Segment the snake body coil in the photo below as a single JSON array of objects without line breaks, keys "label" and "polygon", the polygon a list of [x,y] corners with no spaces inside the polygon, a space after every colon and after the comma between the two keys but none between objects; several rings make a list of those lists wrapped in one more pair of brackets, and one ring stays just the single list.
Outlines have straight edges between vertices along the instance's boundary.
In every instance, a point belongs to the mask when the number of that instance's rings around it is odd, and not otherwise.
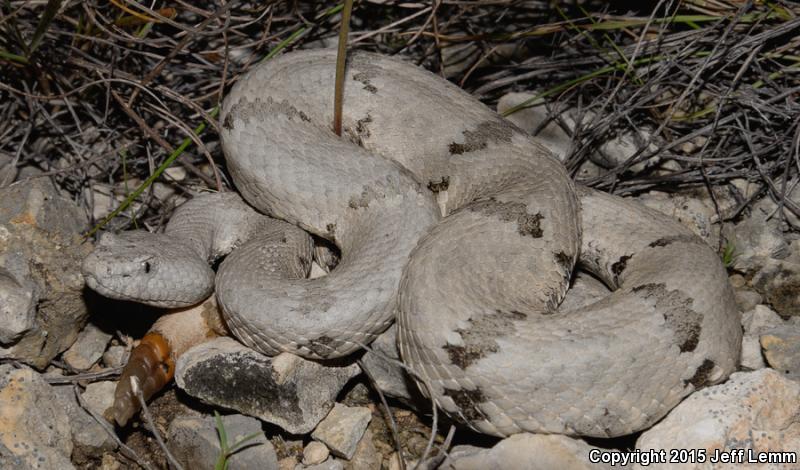
[{"label": "snake body coil", "polygon": [[[215,218],[195,225],[196,235],[181,235],[196,242],[179,244],[205,262],[236,247],[219,268],[216,278],[217,297],[231,331],[245,344],[268,355],[286,351],[317,359],[341,357],[368,343],[398,316],[400,348],[404,362],[420,377],[441,408],[486,434],[507,435],[522,431],[604,436],[624,435],[651,425],[697,387],[723,380],[735,369],[741,333],[731,288],[715,252],[679,224],[636,203],[573,185],[564,168],[535,140],[456,87],[419,68],[393,58],[356,52],[348,60],[343,138],[331,132],[335,51],[319,50],[286,54],[252,70],[236,84],[223,105],[221,137],[227,164],[238,190],[252,207],[337,243],[343,257],[330,276],[306,280],[311,242],[286,237],[287,226],[262,237],[263,226],[215,249]],[[158,270],[138,271],[124,279],[114,276],[121,258],[141,266],[140,240],[132,244],[104,243],[83,265],[89,284],[107,295],[126,295],[124,284],[169,283],[171,293],[182,289],[180,276],[152,281]],[[579,254],[581,264],[616,291],[593,304],[569,313],[558,309]],[[171,244],[144,250],[152,258]],[[265,225],[263,216],[241,218]]]}]

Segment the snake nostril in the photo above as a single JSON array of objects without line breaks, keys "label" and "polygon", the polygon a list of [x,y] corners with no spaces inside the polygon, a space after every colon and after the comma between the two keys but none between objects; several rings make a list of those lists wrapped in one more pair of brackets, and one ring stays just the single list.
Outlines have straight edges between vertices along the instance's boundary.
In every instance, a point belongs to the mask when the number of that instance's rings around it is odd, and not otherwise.
[{"label": "snake nostril", "polygon": [[145,261],[143,264],[145,273],[149,274],[151,270],[151,265],[149,262]]}]

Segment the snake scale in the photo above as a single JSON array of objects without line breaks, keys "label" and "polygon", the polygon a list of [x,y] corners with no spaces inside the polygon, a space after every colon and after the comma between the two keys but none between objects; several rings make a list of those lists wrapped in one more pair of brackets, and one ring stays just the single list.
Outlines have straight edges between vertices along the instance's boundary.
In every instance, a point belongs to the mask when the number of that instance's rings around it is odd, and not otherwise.
[{"label": "snake scale", "polygon": [[[481,432],[502,436],[524,431],[607,437],[627,434],[648,427],[697,388],[724,380],[737,365],[741,335],[737,310],[724,268],[713,250],[676,221],[633,202],[573,184],[563,166],[532,138],[457,87],[422,69],[392,57],[354,51],[348,59],[342,138],[331,131],[336,51],[314,50],[286,54],[258,66],[240,79],[225,100],[221,115],[221,138],[228,169],[243,199],[233,193],[199,196],[178,209],[163,234],[132,232],[104,236],[82,267],[89,286],[106,295],[163,306],[184,306],[201,301],[214,290],[231,332],[246,345],[270,356],[284,350],[317,360],[345,356],[367,344],[398,318],[401,357],[443,410]],[[574,311],[558,310],[577,260],[614,290],[606,297]],[[328,276],[306,280],[314,251],[314,242],[307,232],[337,244],[342,259]],[[215,274],[208,264],[229,252]]]}]

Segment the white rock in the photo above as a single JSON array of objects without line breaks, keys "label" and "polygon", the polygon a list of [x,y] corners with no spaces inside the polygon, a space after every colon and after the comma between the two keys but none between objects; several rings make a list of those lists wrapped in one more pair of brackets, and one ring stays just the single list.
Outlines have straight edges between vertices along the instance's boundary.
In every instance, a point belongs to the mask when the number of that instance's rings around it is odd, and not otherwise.
[{"label": "white rock", "polygon": [[316,441],[311,441],[305,448],[303,452],[303,458],[302,463],[305,465],[315,465],[324,462],[328,457],[330,453],[327,447],[323,443]]},{"label": "white rock", "polygon": [[0,365],[0,468],[11,468],[68,469],[73,468],[69,459],[73,449],[69,419],[65,405],[59,402],[56,392],[39,374],[28,368],[17,369],[10,365]]},{"label": "white rock", "polygon": [[324,443],[334,455],[348,459],[352,458],[359,442],[363,435],[372,416],[371,410],[366,407],[351,407],[337,403],[312,433],[312,437]]},{"label": "white rock", "polygon": [[[706,462],[689,464],[659,464],[658,469],[709,469],[722,470],[744,468],[740,463],[720,463],[712,465],[709,458],[717,452],[728,452],[734,449],[750,450],[756,453],[770,451],[797,451],[800,447],[800,384],[787,379],[773,369],[762,369],[757,371],[733,373],[726,383],[704,389],[691,395],[658,424],[641,435],[635,448],[642,450],[653,449],[657,450],[664,449],[668,454],[670,449],[704,449],[708,458]],[[749,464],[745,468],[759,470],[797,467],[768,464]]]},{"label": "white rock", "polygon": [[80,332],[75,342],[63,355],[64,361],[71,367],[77,370],[87,370],[93,366],[102,356],[113,335],[104,332],[92,324],[87,324],[85,328]]},{"label": "white rock", "polygon": [[740,359],[740,366],[751,370],[755,370],[767,367],[763,357],[759,336],[764,332],[775,327],[782,325],[784,322],[775,312],[765,305],[758,305],[753,309],[742,314],[742,324],[744,329],[744,333],[742,343],[742,351]]},{"label": "white rock", "polygon": [[85,390],[80,396],[85,400],[87,407],[97,414],[102,416],[106,410],[112,406],[114,401],[114,394],[116,387],[116,382],[110,381],[102,381],[88,384]]},{"label": "white rock", "polygon": [[[510,114],[506,118],[527,132],[536,136],[538,141],[550,150],[562,161],[572,150],[572,135],[579,127],[588,125],[595,117],[594,112],[588,111],[582,114],[576,109],[552,109],[540,99],[532,101],[523,108]],[[623,132],[603,143],[589,157],[595,164],[605,168],[613,168],[622,164],[635,154],[650,137],[650,130],[642,129],[641,133],[630,131]],[[496,110],[502,114],[523,103],[536,97],[536,93],[510,93],[500,98]],[[656,155],[646,161],[635,164],[630,169],[635,172],[655,164],[660,160]],[[658,149],[654,139],[648,147],[648,153]]]},{"label": "white rock", "polygon": [[361,371],[357,364],[328,366],[287,353],[271,358],[260,354],[227,337],[220,337],[187,350],[177,361],[175,377],[178,386],[191,395],[205,402],[236,410],[274,424],[293,434],[302,434],[310,432],[334,406],[335,398],[347,382]]}]

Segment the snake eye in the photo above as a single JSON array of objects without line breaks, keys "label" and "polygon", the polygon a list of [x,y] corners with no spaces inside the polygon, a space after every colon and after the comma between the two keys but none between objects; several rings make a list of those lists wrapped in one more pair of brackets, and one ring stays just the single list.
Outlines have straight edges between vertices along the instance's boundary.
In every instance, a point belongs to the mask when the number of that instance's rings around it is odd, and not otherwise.
[{"label": "snake eye", "polygon": [[151,270],[151,265],[149,261],[145,261],[143,264],[144,269],[145,273],[147,273],[149,274]]}]

